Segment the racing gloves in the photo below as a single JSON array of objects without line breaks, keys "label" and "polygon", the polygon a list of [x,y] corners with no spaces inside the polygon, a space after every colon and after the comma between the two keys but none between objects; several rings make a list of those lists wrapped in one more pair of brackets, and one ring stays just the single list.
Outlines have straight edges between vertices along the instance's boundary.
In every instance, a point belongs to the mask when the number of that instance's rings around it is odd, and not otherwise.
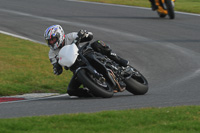
[{"label": "racing gloves", "polygon": [[55,75],[60,75],[63,71],[63,70],[62,66],[57,63],[54,63],[53,66],[53,70]]},{"label": "racing gloves", "polygon": [[92,32],[88,32],[85,30],[81,30],[77,33],[78,37],[82,38],[81,39],[80,43],[81,41],[81,43],[91,41],[93,39],[93,35]]},{"label": "racing gloves", "polygon": [[80,30],[78,33],[78,37],[83,38],[86,36],[87,32],[86,30]]}]

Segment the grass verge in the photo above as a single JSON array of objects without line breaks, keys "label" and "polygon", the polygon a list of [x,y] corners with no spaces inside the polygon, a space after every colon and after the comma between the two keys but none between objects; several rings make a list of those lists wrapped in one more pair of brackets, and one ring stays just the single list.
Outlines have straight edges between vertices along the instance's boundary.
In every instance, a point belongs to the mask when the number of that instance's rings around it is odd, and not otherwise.
[{"label": "grass verge", "polygon": [[131,133],[135,132],[140,133],[149,132],[147,133],[173,132],[177,133],[200,132],[200,106],[186,106],[184,107],[177,107],[155,108],[135,109],[120,111],[105,111],[96,113],[84,114],[85,113],[77,114],[61,115],[49,116],[33,117],[29,117],[9,119],[1,119],[0,124],[0,132],[4,133],[11,132],[24,133],[22,132],[38,133],[36,132],[49,133],[49,132],[56,133],[56,132],[63,133],[69,132],[71,133],[75,133],[79,132],[84,133],[96,133],[100,132],[117,133],[125,132],[126,133]]},{"label": "grass verge", "polygon": [[52,66],[48,58],[48,54],[49,48],[46,46],[25,40],[20,39],[1,34],[0,35],[0,48],[1,46],[0,53],[0,82],[1,80],[0,87],[0,96],[20,94],[26,93],[41,92],[53,92],[66,93],[67,87],[70,79],[72,75],[72,73],[68,71],[64,71],[62,75],[58,76],[54,76]]},{"label": "grass verge", "polygon": [[[176,0],[175,5],[175,10],[178,11],[186,12],[195,13],[200,13],[200,0]],[[149,0],[81,0],[84,1],[98,2],[105,3],[109,3],[116,4],[127,5],[134,6],[147,7],[151,7]]]}]

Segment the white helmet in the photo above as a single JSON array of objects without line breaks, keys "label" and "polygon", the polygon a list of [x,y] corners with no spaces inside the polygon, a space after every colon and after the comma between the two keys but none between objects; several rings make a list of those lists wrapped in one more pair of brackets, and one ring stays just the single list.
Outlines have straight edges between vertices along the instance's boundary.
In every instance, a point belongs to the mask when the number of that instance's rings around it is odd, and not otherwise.
[{"label": "white helmet", "polygon": [[64,44],[65,36],[63,28],[59,25],[53,25],[51,26],[45,30],[44,36],[47,43],[49,47],[55,50],[62,47]]}]

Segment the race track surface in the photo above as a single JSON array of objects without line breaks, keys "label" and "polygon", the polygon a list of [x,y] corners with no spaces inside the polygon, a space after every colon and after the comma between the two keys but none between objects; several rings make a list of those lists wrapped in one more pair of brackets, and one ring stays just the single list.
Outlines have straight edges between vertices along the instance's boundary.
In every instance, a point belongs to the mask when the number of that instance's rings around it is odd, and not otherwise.
[{"label": "race track surface", "polygon": [[81,29],[86,29],[94,33],[94,39],[100,39],[110,45],[114,52],[129,60],[131,65],[138,69],[149,80],[149,91],[146,95],[140,96],[136,96],[126,92],[116,94],[113,98],[106,99],[100,98],[77,98],[71,99],[66,95],[47,99],[6,103],[0,103],[0,118],[4,118],[58,114],[88,112],[95,112],[105,110],[119,110],[135,108],[150,107],[159,107],[185,105],[200,105],[200,19],[200,15],[192,14],[176,13],[176,17],[173,21],[167,18],[162,19],[158,17],[157,13],[145,8],[141,8],[126,6],[99,4],[69,0],[0,0],[0,30],[26,37],[39,42],[45,43],[43,36],[45,29],[49,26],[55,24],[59,24],[64,28],[65,32],[79,31]]}]

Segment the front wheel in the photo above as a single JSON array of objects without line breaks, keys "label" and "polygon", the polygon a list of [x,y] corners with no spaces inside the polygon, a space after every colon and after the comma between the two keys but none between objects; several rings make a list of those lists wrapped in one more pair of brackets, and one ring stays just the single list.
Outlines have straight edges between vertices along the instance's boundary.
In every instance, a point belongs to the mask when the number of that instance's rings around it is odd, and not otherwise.
[{"label": "front wheel", "polygon": [[135,95],[143,95],[147,93],[148,89],[148,81],[146,79],[140,72],[135,69],[133,70],[135,71],[131,78],[127,79],[124,81],[126,85],[126,90],[134,94]]},{"label": "front wheel", "polygon": [[170,19],[174,19],[175,18],[174,7],[172,0],[165,0],[165,3],[167,8],[168,14]]},{"label": "front wheel", "polygon": [[94,96],[106,98],[111,98],[113,95],[114,94],[110,84],[106,81],[106,79],[102,77],[101,79],[98,79],[87,71],[88,70],[82,69],[78,71],[77,76],[79,81],[86,87],[87,87]]}]

